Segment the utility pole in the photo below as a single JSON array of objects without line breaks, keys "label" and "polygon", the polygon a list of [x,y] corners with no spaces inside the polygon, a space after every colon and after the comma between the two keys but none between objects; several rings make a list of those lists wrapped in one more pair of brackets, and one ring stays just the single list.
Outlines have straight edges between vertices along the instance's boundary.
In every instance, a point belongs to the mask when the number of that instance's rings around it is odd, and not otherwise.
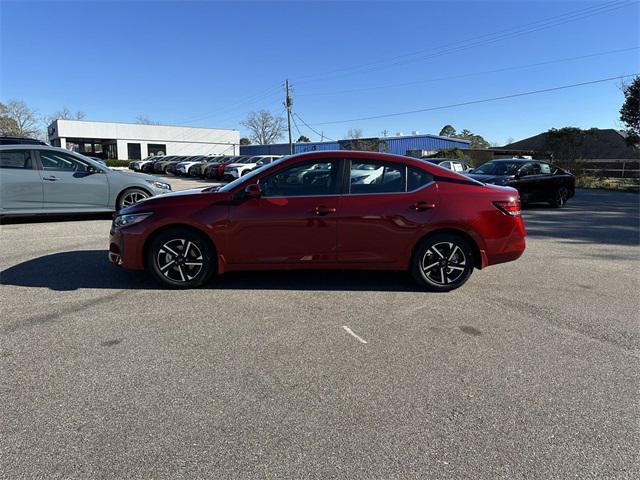
[{"label": "utility pole", "polygon": [[291,126],[291,109],[293,102],[290,96],[289,91],[289,83],[287,78],[285,81],[285,89],[286,95],[284,104],[287,110],[288,131],[289,145],[289,154],[292,155],[293,153],[292,135]]}]

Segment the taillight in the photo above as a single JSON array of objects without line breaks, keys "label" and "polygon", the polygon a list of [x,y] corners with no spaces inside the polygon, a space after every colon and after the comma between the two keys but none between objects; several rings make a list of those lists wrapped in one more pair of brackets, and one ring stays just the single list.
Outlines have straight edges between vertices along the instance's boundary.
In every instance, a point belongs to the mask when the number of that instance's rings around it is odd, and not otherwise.
[{"label": "taillight", "polygon": [[521,206],[519,198],[513,198],[503,201],[493,201],[494,206],[507,215],[514,216],[521,216]]}]

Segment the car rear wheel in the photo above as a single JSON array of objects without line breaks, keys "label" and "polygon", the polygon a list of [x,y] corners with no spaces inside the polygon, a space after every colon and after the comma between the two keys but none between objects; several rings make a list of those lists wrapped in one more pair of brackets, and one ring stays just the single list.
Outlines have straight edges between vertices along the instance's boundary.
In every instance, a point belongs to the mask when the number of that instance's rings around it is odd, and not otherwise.
[{"label": "car rear wheel", "polygon": [[144,199],[150,197],[149,193],[141,189],[135,188],[130,188],[123,191],[118,198],[117,207],[118,210],[122,209],[135,204]]},{"label": "car rear wheel", "polygon": [[191,288],[201,286],[211,277],[215,270],[215,257],[209,242],[202,235],[190,230],[177,228],[163,232],[153,240],[147,252],[147,266],[153,276],[161,285],[173,288]]},{"label": "car rear wheel", "polygon": [[447,292],[460,287],[467,281],[474,269],[474,257],[473,250],[467,240],[460,235],[444,233],[434,235],[422,241],[417,247],[412,260],[411,273],[417,282],[428,290],[438,292]]},{"label": "car rear wheel", "polygon": [[563,207],[566,203],[569,196],[568,190],[564,187],[561,187],[555,192],[554,199],[550,202],[552,207],[559,208]]}]

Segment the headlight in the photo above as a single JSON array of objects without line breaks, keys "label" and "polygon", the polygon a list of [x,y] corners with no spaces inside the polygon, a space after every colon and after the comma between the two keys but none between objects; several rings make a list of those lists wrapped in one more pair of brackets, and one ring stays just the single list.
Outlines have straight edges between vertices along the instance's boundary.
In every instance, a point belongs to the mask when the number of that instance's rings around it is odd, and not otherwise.
[{"label": "headlight", "polygon": [[150,180],[146,180],[147,183],[155,187],[155,188],[167,190],[171,190],[171,188],[170,184],[162,182]]},{"label": "headlight", "polygon": [[139,214],[128,214],[120,215],[116,216],[113,220],[113,225],[118,228],[127,226],[135,224],[141,222],[153,214],[151,213],[141,213]]}]

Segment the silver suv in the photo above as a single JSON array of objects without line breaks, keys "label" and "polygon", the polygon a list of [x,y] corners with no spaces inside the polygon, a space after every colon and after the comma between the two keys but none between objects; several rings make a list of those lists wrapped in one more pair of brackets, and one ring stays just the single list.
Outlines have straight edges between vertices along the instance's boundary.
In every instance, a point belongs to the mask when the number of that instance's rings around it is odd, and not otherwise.
[{"label": "silver suv", "polygon": [[60,148],[37,145],[0,145],[0,216],[57,213],[109,212],[131,205],[145,198],[172,191],[171,186],[150,175],[113,170],[85,156]]}]

